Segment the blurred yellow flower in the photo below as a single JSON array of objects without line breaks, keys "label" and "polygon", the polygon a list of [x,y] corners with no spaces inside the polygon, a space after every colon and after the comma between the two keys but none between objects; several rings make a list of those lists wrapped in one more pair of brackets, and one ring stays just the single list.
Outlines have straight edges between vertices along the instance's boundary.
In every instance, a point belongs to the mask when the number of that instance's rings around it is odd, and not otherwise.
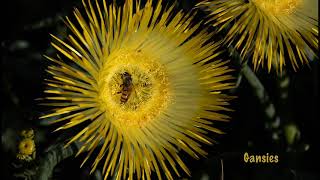
[{"label": "blurred yellow flower", "polygon": [[281,72],[282,68],[286,65],[288,59],[295,71],[301,64],[307,64],[309,57],[317,56],[315,52],[318,50],[318,0],[213,0],[211,1],[204,1],[198,4],[198,7],[206,9],[210,14],[210,21],[215,26],[219,25],[219,32],[226,27],[228,28],[225,38],[225,43],[229,45],[234,44],[236,48],[240,50],[242,58],[251,58],[255,69],[267,65],[269,73],[273,66]]},{"label": "blurred yellow flower", "polygon": [[52,63],[47,70],[52,76],[47,82],[48,87],[44,105],[57,107],[51,112],[41,118],[57,117],[54,123],[65,122],[58,130],[70,128],[85,123],[85,127],[68,141],[67,145],[75,141],[84,142],[78,153],[90,151],[83,163],[85,163],[97,147],[101,144],[100,150],[93,164],[92,173],[101,160],[103,164],[103,172],[105,180],[109,175],[116,175],[116,179],[150,179],[152,171],[156,172],[159,179],[163,178],[160,172],[164,172],[167,179],[173,179],[172,170],[180,177],[179,167],[190,175],[189,170],[177,153],[182,149],[193,157],[198,158],[207,154],[201,147],[200,143],[211,144],[213,140],[206,136],[208,130],[221,135],[222,131],[212,126],[214,121],[228,121],[229,117],[219,112],[223,110],[230,110],[226,106],[231,98],[222,92],[233,87],[232,78],[228,73],[232,70],[226,65],[228,61],[219,60],[218,43],[210,40],[211,34],[205,29],[199,30],[200,24],[190,25],[195,14],[173,13],[174,4],[164,9],[160,0],[156,5],[150,0],[141,9],[139,1],[128,0],[120,9],[113,4],[109,5],[104,1],[102,7],[97,2],[94,6],[90,3],[84,4],[86,17],[82,16],[79,10],[75,9],[74,14],[78,24],[74,24],[66,16],[66,22],[73,34],[68,35],[68,43],[52,35],[54,39],[52,46],[65,56],[64,61],[58,54],[57,58],[47,57]]},{"label": "blurred yellow flower", "polygon": [[23,160],[29,161],[35,158],[35,154],[36,148],[34,140],[30,138],[27,138],[20,141],[18,146],[19,152],[17,155],[17,158]]},{"label": "blurred yellow flower", "polygon": [[34,133],[33,129],[28,129],[26,130],[27,129],[21,131],[21,136],[24,138],[32,138],[30,139],[34,138]]}]

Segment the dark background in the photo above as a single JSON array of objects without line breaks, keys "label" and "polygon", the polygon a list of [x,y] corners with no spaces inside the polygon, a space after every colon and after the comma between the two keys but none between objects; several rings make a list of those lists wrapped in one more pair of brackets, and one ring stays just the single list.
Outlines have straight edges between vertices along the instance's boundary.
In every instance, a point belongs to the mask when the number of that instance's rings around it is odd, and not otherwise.
[{"label": "dark background", "polygon": [[[205,147],[209,153],[208,157],[197,160],[185,156],[186,163],[192,172],[192,179],[221,179],[221,160],[223,160],[224,180],[263,180],[267,179],[288,180],[313,180],[320,179],[319,170],[320,157],[318,120],[319,90],[319,59],[310,62],[310,67],[304,66],[297,72],[288,71],[285,77],[290,79],[290,83],[287,89],[279,89],[279,84],[283,79],[273,72],[269,74],[264,70],[255,73],[264,86],[275,106],[277,115],[280,119],[280,128],[273,129],[267,128],[274,119],[268,119],[264,113],[266,105],[261,105],[254,94],[254,90],[243,77],[240,86],[231,93],[239,97],[232,101],[232,106],[236,111],[228,114],[232,117],[231,123],[220,123],[215,125],[228,133],[222,136],[213,135],[220,144],[210,147]],[[32,1],[18,0],[13,0],[6,3],[1,27],[3,31],[1,38],[1,96],[2,110],[1,117],[2,161],[3,165],[1,179],[20,179],[13,176],[35,165],[38,158],[44,154],[44,149],[54,142],[60,133],[50,133],[54,128],[41,125],[37,118],[45,109],[36,105],[35,99],[43,95],[45,72],[47,62],[41,55],[46,54],[54,54],[55,52],[49,45],[51,39],[48,33],[64,35],[66,31],[60,18],[71,14],[73,7],[82,5],[80,1],[66,1],[60,0],[50,1],[36,0]],[[19,137],[18,133],[23,129],[32,127],[36,131],[37,159],[33,163],[20,163],[15,159]],[[94,179],[94,176],[89,176],[90,167],[89,163],[81,169],[79,167],[84,156],[80,156],[76,158],[69,158],[61,162],[55,169],[52,179]],[[263,155],[267,153],[279,156],[280,163],[275,164],[246,164],[243,160],[244,152]],[[288,145],[283,129],[289,125],[297,126],[299,134],[293,144]],[[189,12],[196,2],[186,1],[179,1],[178,8],[182,8]],[[205,13],[199,13],[195,21],[204,19]],[[288,93],[288,98],[284,99],[279,98],[284,91]],[[11,164],[23,164],[18,169]],[[273,135],[279,135],[278,140],[274,139]],[[187,174],[182,176],[187,178]]]}]

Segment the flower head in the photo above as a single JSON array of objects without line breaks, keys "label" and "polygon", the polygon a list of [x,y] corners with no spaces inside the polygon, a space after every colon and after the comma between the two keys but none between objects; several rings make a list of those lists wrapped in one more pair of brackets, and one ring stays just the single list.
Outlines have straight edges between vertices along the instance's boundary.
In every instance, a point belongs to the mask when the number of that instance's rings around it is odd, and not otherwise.
[{"label": "flower head", "polygon": [[35,158],[35,154],[36,148],[34,140],[30,138],[25,138],[19,142],[18,148],[19,152],[18,151],[17,157],[18,159],[23,160],[29,161]]},{"label": "flower head", "polygon": [[19,144],[19,152],[20,150],[21,154],[30,155],[34,152],[35,148],[35,145],[34,140],[30,139],[23,139]]},{"label": "flower head", "polygon": [[30,139],[34,138],[34,133],[33,129],[26,129],[21,131],[21,136],[24,138],[30,138]]},{"label": "flower head", "polygon": [[225,43],[229,45],[234,43],[236,48],[241,49],[241,56],[247,58],[252,55],[252,60],[255,69],[266,64],[269,72],[273,65],[276,69],[281,71],[288,59],[295,71],[301,64],[307,64],[309,57],[316,56],[315,52],[318,48],[318,9],[317,0],[230,0],[215,0],[213,1],[204,1],[197,6],[207,9],[210,13],[213,26],[220,25],[219,29],[220,31],[226,27],[230,26],[225,37]]},{"label": "flower head", "polygon": [[219,43],[208,41],[212,35],[204,29],[195,34],[200,25],[190,25],[194,14],[173,13],[174,5],[164,9],[160,0],[156,5],[149,0],[142,9],[139,1],[128,0],[120,9],[113,4],[109,5],[103,0],[103,6],[84,3],[86,18],[76,8],[74,12],[78,25],[75,25],[67,16],[66,23],[73,33],[68,36],[68,43],[52,35],[55,40],[52,44],[65,57],[63,61],[58,54],[57,58],[47,57],[52,63],[47,70],[53,77],[47,81],[48,89],[44,91],[49,94],[45,99],[49,101],[46,105],[58,107],[51,112],[41,118],[57,117],[54,122],[66,122],[56,130],[68,129],[86,122],[87,124],[83,129],[70,139],[67,145],[75,141],[84,142],[78,153],[89,151],[85,163],[96,148],[100,150],[93,164],[92,172],[101,161],[103,165],[104,178],[116,173],[118,179],[133,179],[133,177],[150,179],[151,172],[155,171],[160,180],[162,170],[168,179],[173,179],[171,169],[179,176],[179,167],[189,174],[191,174],[178,153],[181,149],[197,159],[201,155],[205,157],[206,153],[201,147],[200,143],[212,144],[212,140],[204,134],[209,131],[221,134],[223,132],[211,126],[214,121],[228,121],[228,116],[219,113],[220,110],[229,110],[226,106],[230,97],[220,92],[234,86],[229,81],[232,77],[226,73],[231,71],[226,65],[228,61],[217,60],[218,56],[221,52],[217,51]]}]

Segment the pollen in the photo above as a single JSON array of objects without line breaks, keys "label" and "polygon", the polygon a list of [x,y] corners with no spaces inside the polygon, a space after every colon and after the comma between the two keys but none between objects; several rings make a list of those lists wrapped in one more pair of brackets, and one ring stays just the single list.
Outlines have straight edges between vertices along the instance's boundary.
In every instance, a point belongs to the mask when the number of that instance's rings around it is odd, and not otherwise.
[{"label": "pollen", "polygon": [[301,6],[302,0],[253,0],[251,1],[262,9],[267,12],[269,12],[274,15],[289,14],[290,14],[296,11],[299,6]]}]

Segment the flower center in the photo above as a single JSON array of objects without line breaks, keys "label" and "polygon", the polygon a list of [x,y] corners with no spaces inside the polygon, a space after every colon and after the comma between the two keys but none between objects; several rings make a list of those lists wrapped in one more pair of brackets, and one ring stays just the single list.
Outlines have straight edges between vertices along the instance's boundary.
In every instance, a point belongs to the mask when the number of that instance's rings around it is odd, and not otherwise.
[{"label": "flower center", "polygon": [[160,64],[158,60],[153,59],[146,54],[139,51],[121,50],[108,57],[108,58],[102,70],[98,81],[99,87],[99,96],[101,104],[101,108],[106,112],[107,117],[114,124],[118,126],[141,126],[150,120],[155,119],[167,106],[170,99],[169,86],[167,74],[164,67]]},{"label": "flower center", "polygon": [[139,72],[139,67],[133,67],[129,68],[119,69],[113,75],[108,83],[108,87],[111,94],[112,101],[117,104],[121,107],[125,108],[128,110],[136,110],[140,108],[144,103],[148,102],[151,97],[152,91],[153,89],[151,80],[148,74],[143,73],[145,72]]},{"label": "flower center", "polygon": [[286,14],[290,14],[294,12],[297,7],[301,4],[301,0],[252,0],[255,4],[264,10],[273,14],[273,15]]}]

